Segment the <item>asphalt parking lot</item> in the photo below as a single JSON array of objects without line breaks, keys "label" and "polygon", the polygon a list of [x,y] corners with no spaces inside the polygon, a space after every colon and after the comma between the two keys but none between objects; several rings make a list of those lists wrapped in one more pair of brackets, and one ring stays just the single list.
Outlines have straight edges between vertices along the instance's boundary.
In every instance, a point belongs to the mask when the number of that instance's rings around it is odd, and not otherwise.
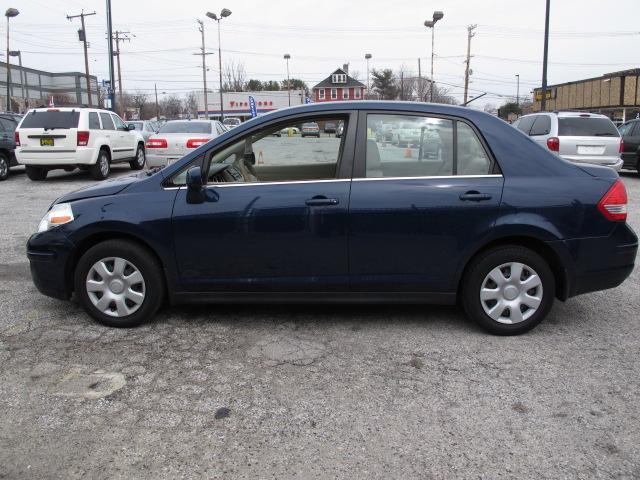
[{"label": "asphalt parking lot", "polygon": [[[0,185],[2,204],[0,239],[0,478],[282,478],[640,478],[640,278],[637,267],[626,283],[615,289],[579,297],[557,304],[545,322],[523,337],[490,337],[465,319],[457,308],[418,306],[209,306],[164,308],[155,322],[133,330],[108,329],[93,322],[76,304],[47,298],[37,292],[30,279],[24,244],[50,203],[62,193],[93,183],[88,174],[53,172],[45,182],[31,182],[18,170]],[[640,232],[640,178],[634,174],[622,174],[630,199],[629,223]],[[115,167],[116,176],[130,173],[128,167]]]}]

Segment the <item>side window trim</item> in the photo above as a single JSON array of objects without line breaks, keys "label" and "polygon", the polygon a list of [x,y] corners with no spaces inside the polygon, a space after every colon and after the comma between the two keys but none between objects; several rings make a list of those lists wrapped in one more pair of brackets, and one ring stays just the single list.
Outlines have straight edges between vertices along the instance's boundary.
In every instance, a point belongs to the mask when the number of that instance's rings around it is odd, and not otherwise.
[{"label": "side window trim", "polygon": [[457,143],[457,126],[458,122],[462,122],[469,126],[474,133],[482,148],[490,161],[488,169],[488,175],[502,175],[500,167],[486,141],[483,136],[474,124],[466,119],[459,117],[440,114],[434,114],[422,112],[407,112],[391,110],[359,110],[358,119],[358,126],[352,176],[353,179],[366,179],[366,156],[367,130],[367,115],[381,115],[416,116],[443,119],[452,121],[453,125],[453,144],[452,149],[453,161],[453,171],[452,176],[457,176],[457,164],[458,160]]}]

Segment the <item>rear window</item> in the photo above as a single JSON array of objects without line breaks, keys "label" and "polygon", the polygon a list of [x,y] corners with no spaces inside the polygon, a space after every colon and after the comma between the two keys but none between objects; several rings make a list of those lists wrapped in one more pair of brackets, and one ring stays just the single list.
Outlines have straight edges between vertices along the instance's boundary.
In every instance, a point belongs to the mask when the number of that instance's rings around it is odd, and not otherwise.
[{"label": "rear window", "polygon": [[302,127],[305,128],[317,128],[318,126],[318,124],[316,123],[304,123]]},{"label": "rear window", "polygon": [[160,128],[159,133],[200,133],[204,134],[211,133],[211,123],[207,122],[169,122]]},{"label": "rear window", "polygon": [[34,128],[53,129],[51,128],[62,129],[77,128],[79,120],[80,112],[78,111],[32,111],[25,116],[20,127],[21,128]]},{"label": "rear window", "polygon": [[619,133],[614,124],[609,119],[594,117],[567,117],[563,118],[559,118],[558,135],[561,136],[609,136],[618,137]]}]

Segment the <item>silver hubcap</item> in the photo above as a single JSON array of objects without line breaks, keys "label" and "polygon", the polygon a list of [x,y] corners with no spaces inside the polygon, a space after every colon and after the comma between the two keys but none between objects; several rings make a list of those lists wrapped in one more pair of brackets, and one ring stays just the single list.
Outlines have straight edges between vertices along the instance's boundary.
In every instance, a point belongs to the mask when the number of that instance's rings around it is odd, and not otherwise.
[{"label": "silver hubcap", "polygon": [[145,283],[141,272],[131,262],[119,257],[102,258],[92,266],[87,275],[86,282],[86,290],[89,298],[94,306],[103,313],[115,317],[124,317],[132,314],[140,308],[145,298]]},{"label": "silver hubcap", "polygon": [[109,170],[109,166],[107,157],[103,154],[100,161],[100,168],[102,175],[106,176],[108,174]]},{"label": "silver hubcap", "polygon": [[137,162],[139,166],[143,166],[145,162],[145,154],[143,149],[139,149],[137,155]]},{"label": "silver hubcap", "polygon": [[540,277],[532,268],[524,264],[516,262],[511,262],[499,266],[490,271],[483,281],[480,292],[480,300],[485,313],[497,322],[505,324],[515,324],[527,320],[539,309],[543,296],[543,289]]}]

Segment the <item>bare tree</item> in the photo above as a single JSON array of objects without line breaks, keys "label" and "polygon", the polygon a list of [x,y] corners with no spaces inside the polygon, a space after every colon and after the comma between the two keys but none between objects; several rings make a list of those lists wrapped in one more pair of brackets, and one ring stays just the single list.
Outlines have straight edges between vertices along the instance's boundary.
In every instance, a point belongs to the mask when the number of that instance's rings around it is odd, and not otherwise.
[{"label": "bare tree", "polygon": [[414,92],[416,84],[416,77],[412,73],[408,71],[406,66],[402,65],[399,70],[398,74],[396,74],[396,84],[398,95],[399,100],[409,101],[414,99]]},{"label": "bare tree", "polygon": [[233,59],[224,64],[222,75],[223,77],[223,90],[228,92],[232,91],[239,92],[244,91],[246,84],[246,73],[244,65],[242,62],[236,63]]},{"label": "bare tree", "polygon": [[174,119],[178,118],[182,112],[182,101],[180,97],[176,95],[171,95],[164,98],[160,103],[161,113],[169,119]]},{"label": "bare tree", "polygon": [[451,89],[438,85],[437,81],[433,83],[433,103],[437,103],[454,105],[458,104],[457,100],[453,96],[449,94],[450,90]]},{"label": "bare tree", "polygon": [[187,94],[183,102],[184,113],[189,114],[193,118],[197,118],[198,114],[198,108],[197,97],[195,92],[191,92]]},{"label": "bare tree", "polygon": [[148,97],[147,95],[139,91],[134,92],[136,93],[130,95],[130,99],[132,106],[138,110],[138,115],[140,119],[146,118],[146,111],[145,106],[147,105]]}]

